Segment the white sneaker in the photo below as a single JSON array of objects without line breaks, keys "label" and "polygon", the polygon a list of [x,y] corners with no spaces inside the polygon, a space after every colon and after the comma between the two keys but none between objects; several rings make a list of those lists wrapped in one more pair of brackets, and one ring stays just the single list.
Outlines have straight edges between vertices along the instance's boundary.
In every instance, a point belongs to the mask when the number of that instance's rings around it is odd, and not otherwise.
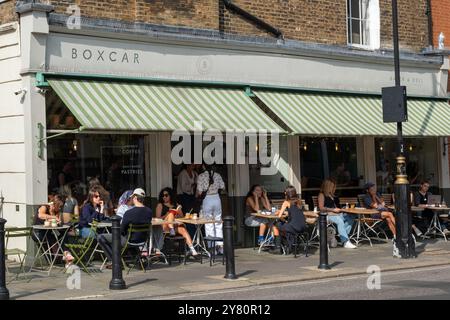
[{"label": "white sneaker", "polygon": [[356,246],[351,243],[351,241],[347,241],[346,243],[345,241],[344,248],[350,249],[353,249],[358,248]]},{"label": "white sneaker", "polygon": [[190,249],[192,256],[197,256],[198,254],[198,253],[195,249],[194,247],[190,247]]},{"label": "white sneaker", "polygon": [[400,258],[401,258],[401,254],[400,256],[399,251],[396,245],[395,241],[393,241],[393,257]]},{"label": "white sneaker", "polygon": [[443,231],[444,234],[446,235],[450,234],[450,231],[446,228],[444,228]]}]

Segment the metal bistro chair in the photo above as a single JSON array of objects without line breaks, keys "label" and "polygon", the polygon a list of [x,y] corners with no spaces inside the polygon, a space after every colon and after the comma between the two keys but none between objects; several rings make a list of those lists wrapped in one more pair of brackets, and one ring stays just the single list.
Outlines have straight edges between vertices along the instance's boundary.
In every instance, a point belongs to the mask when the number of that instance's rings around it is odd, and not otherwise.
[{"label": "metal bistro chair", "polygon": [[[147,265],[150,265],[149,260],[148,253],[145,249],[149,246],[151,223],[149,224],[130,224],[128,228],[128,234],[126,243],[122,249],[121,256],[122,254],[122,261],[124,268],[126,267],[125,258],[132,258],[133,264],[129,268],[127,274],[139,263],[142,270],[146,273],[146,269],[144,266],[144,261],[146,261]],[[145,241],[141,242],[132,242],[131,240],[134,234],[139,233],[144,235]]]},{"label": "metal bistro chair", "polygon": [[[383,219],[378,219],[364,216],[360,218],[364,224],[364,228],[365,228],[367,232],[372,233],[375,237],[376,238],[381,239],[380,234],[384,235],[384,237],[387,241],[389,239],[383,227],[384,221]],[[365,194],[359,194],[358,196],[358,200],[361,207],[365,208],[364,201]],[[387,201],[386,204],[387,206]]]},{"label": "metal bistro chair", "polygon": [[[19,271],[16,276],[16,280],[20,274],[25,272],[24,267],[24,263],[27,255],[27,251],[19,248],[8,248],[10,238],[20,238],[24,237],[26,238],[30,237],[31,233],[31,227],[7,227],[5,230],[5,237],[6,241],[5,246],[5,254],[7,257],[12,256],[17,256],[20,264]],[[8,266],[6,263],[6,271],[9,272]]]},{"label": "metal bistro chair", "polygon": [[[79,243],[72,243],[65,244],[70,251],[74,258],[73,263],[79,266],[88,274],[89,274],[88,268],[90,257],[88,253],[94,250],[94,243],[96,243],[96,239],[95,236],[92,236],[84,239],[78,239]],[[94,220],[91,226],[92,235],[96,235],[97,227],[98,222]],[[86,263],[82,260],[88,258]]]}]

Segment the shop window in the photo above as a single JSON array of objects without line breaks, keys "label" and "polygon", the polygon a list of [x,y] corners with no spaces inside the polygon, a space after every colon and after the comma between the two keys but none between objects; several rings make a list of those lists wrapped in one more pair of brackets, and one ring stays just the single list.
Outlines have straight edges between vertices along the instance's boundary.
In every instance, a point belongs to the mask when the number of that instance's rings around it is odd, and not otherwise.
[{"label": "shop window", "polygon": [[[250,186],[257,184],[262,186],[269,192],[269,196],[276,197],[282,197],[284,190],[289,184],[288,176],[289,172],[288,158],[287,143],[287,137],[283,136],[279,136],[279,160],[276,164],[277,170],[276,174],[272,175],[261,175],[261,166],[259,159],[256,160],[257,164],[250,164],[249,168]],[[270,138],[268,138],[268,155],[271,156],[270,151],[271,150],[270,143]]]},{"label": "shop window", "polygon": [[92,178],[97,177],[103,186],[110,192],[113,202],[117,200],[124,191],[139,187],[146,188],[145,181],[145,160],[144,137],[140,135],[126,135],[82,134],[76,135],[68,134],[60,137],[48,140],[47,145],[48,174],[49,182],[48,186],[49,192],[59,192],[61,183],[72,185],[73,192],[80,202],[84,201],[88,191],[88,181]]},{"label": "shop window", "polygon": [[327,178],[331,178],[335,180],[337,184],[337,189],[350,188],[358,187],[359,181],[357,166],[357,161],[356,138],[302,138],[300,141],[300,161],[302,178],[301,179],[302,191],[317,191],[320,187],[323,180]]},{"label": "shop window", "polygon": [[[404,152],[407,164],[406,171],[410,184],[413,188],[418,187],[422,180],[428,180],[433,185],[438,185],[437,158],[436,138],[404,138]],[[375,141],[377,180],[378,189],[384,193],[392,193],[396,174],[396,158],[398,155],[398,143],[396,138],[377,138]]]}]

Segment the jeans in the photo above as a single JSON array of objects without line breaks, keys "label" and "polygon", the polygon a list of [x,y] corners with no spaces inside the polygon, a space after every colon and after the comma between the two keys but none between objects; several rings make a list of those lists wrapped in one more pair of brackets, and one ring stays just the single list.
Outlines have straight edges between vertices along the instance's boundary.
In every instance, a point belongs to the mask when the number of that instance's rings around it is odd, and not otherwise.
[{"label": "jeans", "polygon": [[351,230],[354,221],[354,217],[350,215],[344,214],[340,214],[342,215],[328,215],[328,221],[337,225],[339,235],[342,243],[348,242],[349,238],[349,234]]},{"label": "jeans", "polygon": [[95,233],[90,229],[92,228],[85,227],[80,229],[80,235],[82,238],[86,238],[95,237]]},{"label": "jeans", "polygon": [[[215,220],[219,222],[212,224],[205,224],[205,235],[208,236],[218,237],[222,238],[223,236],[221,216],[222,216],[221,200],[219,194],[207,195],[203,201],[202,207],[204,218],[211,220]],[[223,243],[218,241],[215,245],[222,245]]]}]

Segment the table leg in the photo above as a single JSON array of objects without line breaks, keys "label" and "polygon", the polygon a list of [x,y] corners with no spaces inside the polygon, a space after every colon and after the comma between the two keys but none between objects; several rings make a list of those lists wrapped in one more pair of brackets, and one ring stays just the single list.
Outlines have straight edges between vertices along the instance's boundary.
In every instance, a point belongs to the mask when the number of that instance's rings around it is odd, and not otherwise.
[{"label": "table leg", "polygon": [[258,253],[261,253],[262,248],[268,243],[270,242],[270,237],[273,231],[273,225],[274,225],[272,221],[269,221],[269,223],[268,230],[264,239],[261,243],[259,248]]}]

